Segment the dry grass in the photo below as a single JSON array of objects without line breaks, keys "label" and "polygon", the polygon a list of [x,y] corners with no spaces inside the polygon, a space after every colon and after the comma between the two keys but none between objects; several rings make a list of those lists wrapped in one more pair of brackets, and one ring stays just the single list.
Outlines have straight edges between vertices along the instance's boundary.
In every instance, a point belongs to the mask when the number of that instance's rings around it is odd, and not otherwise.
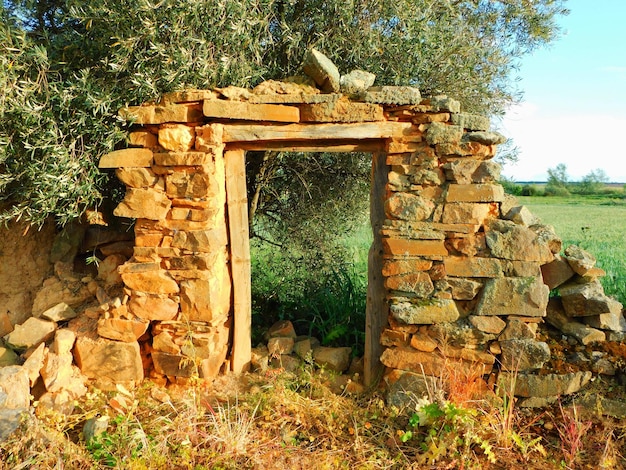
[{"label": "dry grass", "polygon": [[[71,417],[39,411],[27,416],[20,430],[0,445],[0,468],[13,469],[39,468],[46,469],[118,468],[123,469],[231,469],[252,468],[297,469],[512,468],[582,468],[582,464],[593,464],[595,468],[618,468],[626,463],[621,453],[626,443],[626,427],[618,422],[595,419],[585,438],[571,445],[559,434],[582,429],[576,423],[588,423],[575,416],[553,410],[552,419],[545,419],[541,413],[525,413],[510,407],[510,403],[493,393],[485,394],[485,385],[476,368],[459,368],[451,361],[438,379],[430,397],[416,397],[413,407],[399,410],[385,405],[381,394],[375,391],[358,397],[333,394],[326,384],[333,378],[307,368],[296,375],[284,373],[222,378],[211,384],[193,380],[187,387],[167,389],[167,394],[148,383],[128,396],[123,407],[117,406],[119,394],[94,392],[78,405]],[[81,431],[85,420],[96,416],[110,416],[108,431],[86,443]],[[414,415],[425,417],[422,423],[416,423]],[[554,425],[549,429],[542,425],[549,421]]]}]

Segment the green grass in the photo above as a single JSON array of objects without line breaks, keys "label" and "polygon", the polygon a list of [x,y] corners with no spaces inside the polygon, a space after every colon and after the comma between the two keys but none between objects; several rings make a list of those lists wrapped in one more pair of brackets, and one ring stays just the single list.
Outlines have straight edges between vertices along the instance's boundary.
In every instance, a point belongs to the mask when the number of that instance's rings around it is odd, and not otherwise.
[{"label": "green grass", "polygon": [[553,197],[519,197],[520,203],[525,205],[547,225],[552,225],[562,240],[564,249],[571,244],[575,244],[586,250],[596,257],[598,266],[605,270],[607,274],[601,281],[607,294],[616,298],[623,304],[626,304],[626,205],[618,199],[612,202],[605,198],[576,196],[567,198]]}]

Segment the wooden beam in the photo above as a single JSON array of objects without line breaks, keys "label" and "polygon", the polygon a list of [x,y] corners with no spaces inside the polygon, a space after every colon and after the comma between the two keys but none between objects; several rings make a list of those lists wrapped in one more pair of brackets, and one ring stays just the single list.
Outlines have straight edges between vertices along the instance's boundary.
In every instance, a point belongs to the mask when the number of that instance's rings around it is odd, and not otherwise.
[{"label": "wooden beam", "polygon": [[231,356],[231,365],[233,372],[238,373],[246,371],[250,367],[251,353],[251,280],[250,255],[245,168],[245,151],[240,149],[225,152],[226,193],[228,216],[230,257],[233,287],[233,337]]},{"label": "wooden beam", "polygon": [[374,153],[372,159],[371,183],[370,196],[370,217],[373,233],[373,242],[369,251],[368,260],[368,282],[366,311],[364,369],[364,380],[366,386],[374,386],[382,376],[383,366],[380,360],[383,350],[380,341],[381,334],[387,324],[388,308],[385,299],[386,292],[382,275],[383,261],[383,248],[381,230],[385,220],[384,201],[389,168],[386,164],[386,155],[381,153]]},{"label": "wooden beam", "polygon": [[249,150],[274,150],[288,152],[334,152],[339,153],[362,152],[372,153],[383,150],[385,143],[382,139],[368,139],[366,140],[351,141],[345,140],[333,140],[313,142],[307,141],[270,141],[248,142],[241,142],[232,145],[234,147]]},{"label": "wooden beam", "polygon": [[281,125],[275,124],[260,125],[256,124],[224,124],[223,143],[234,142],[282,141],[339,140],[346,139],[350,140],[398,138],[419,133],[416,127],[412,123],[404,122],[371,122],[367,123],[345,124],[285,124]]}]

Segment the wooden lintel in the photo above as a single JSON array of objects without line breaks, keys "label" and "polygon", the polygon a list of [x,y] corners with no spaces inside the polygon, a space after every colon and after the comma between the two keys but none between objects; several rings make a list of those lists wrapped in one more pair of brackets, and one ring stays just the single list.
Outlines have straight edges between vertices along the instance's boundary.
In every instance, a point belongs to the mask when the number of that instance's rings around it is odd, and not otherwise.
[{"label": "wooden lintel", "polygon": [[357,141],[339,140],[333,140],[313,142],[305,141],[275,141],[241,142],[233,145],[233,148],[248,150],[275,150],[287,152],[335,152],[340,153],[361,152],[365,152],[369,153],[382,151],[385,145],[385,141],[380,139],[366,139]]},{"label": "wooden lintel", "polygon": [[419,133],[418,129],[412,123],[404,122],[367,122],[369,123],[329,124],[290,124],[278,125],[274,123],[261,125],[253,124],[224,124],[223,142],[227,143],[232,142],[284,141],[311,141],[338,140],[383,139],[392,138],[397,139]]}]

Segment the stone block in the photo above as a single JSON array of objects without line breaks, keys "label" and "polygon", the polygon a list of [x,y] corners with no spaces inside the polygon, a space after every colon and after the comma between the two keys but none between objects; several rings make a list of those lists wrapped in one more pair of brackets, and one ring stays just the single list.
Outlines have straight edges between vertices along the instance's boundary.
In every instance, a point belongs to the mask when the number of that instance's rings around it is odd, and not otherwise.
[{"label": "stone block", "polygon": [[356,103],[345,100],[338,100],[333,102],[325,103],[307,104],[300,106],[300,118],[301,122],[318,122],[322,123],[329,122],[352,123],[365,122],[384,121],[383,109],[380,105],[368,103]]},{"label": "stone block", "polygon": [[383,265],[382,272],[383,276],[387,277],[392,276],[411,273],[418,271],[428,271],[432,266],[432,261],[423,259],[411,259],[401,260],[385,259]]},{"label": "stone block", "polygon": [[101,157],[98,167],[101,168],[142,167],[146,168],[151,166],[153,161],[153,154],[151,150],[142,148],[129,148],[111,152]]},{"label": "stone block", "polygon": [[30,349],[30,353],[26,359],[23,364],[23,368],[27,370],[29,378],[31,389],[37,380],[40,376],[40,371],[43,366],[45,357],[48,353],[48,349],[43,342],[34,349]]},{"label": "stone block", "polygon": [[412,347],[419,351],[429,352],[433,352],[437,348],[438,344],[434,339],[427,335],[419,332],[417,332],[411,336],[410,345]]},{"label": "stone block", "polygon": [[384,281],[384,285],[388,290],[404,292],[414,294],[418,297],[423,298],[430,296],[434,289],[430,276],[424,272],[416,272],[414,273],[407,273],[399,275],[387,277]]},{"label": "stone block", "polygon": [[361,70],[354,70],[349,73],[340,77],[340,86],[341,92],[347,95],[352,95],[364,92],[374,84],[376,76],[375,74]]},{"label": "stone block", "polygon": [[502,278],[495,278],[487,280],[476,309],[476,315],[513,315],[533,317],[545,317],[549,293],[548,287],[538,278]]},{"label": "stone block", "polygon": [[546,322],[558,329],[563,333],[574,338],[584,345],[592,344],[598,342],[602,342],[606,341],[606,336],[604,332],[590,327],[584,324],[572,320],[566,315],[562,305],[561,299],[555,297],[550,299],[547,309]]},{"label": "stone block", "polygon": [[491,254],[487,248],[484,232],[474,234],[466,235],[456,238],[450,238],[450,234],[446,242],[446,246],[453,255],[464,255],[470,257],[487,257]]},{"label": "stone block", "polygon": [[506,326],[506,322],[496,316],[482,316],[470,315],[468,319],[471,325],[483,332],[497,335],[501,333]]},{"label": "stone block", "polygon": [[525,206],[517,206],[512,208],[504,215],[504,219],[509,220],[519,225],[525,226],[529,227],[538,223],[538,218],[531,213],[529,209]]},{"label": "stone block", "polygon": [[442,222],[446,224],[470,224],[483,225],[486,219],[496,217],[499,211],[497,203],[446,203],[443,209]]},{"label": "stone block", "polygon": [[172,354],[153,350],[152,357],[154,368],[157,373],[170,377],[191,377],[195,375],[199,375],[199,370],[195,362],[187,356]]},{"label": "stone block", "polygon": [[164,124],[159,127],[158,134],[158,141],[160,146],[167,150],[175,152],[187,152],[193,148],[195,140],[195,131],[194,127],[181,124]]},{"label": "stone block", "polygon": [[54,322],[33,317],[29,317],[22,325],[16,325],[14,330],[5,338],[6,343],[12,348],[18,350],[25,350],[48,340],[52,338],[57,328],[56,322]]},{"label": "stone block", "polygon": [[594,316],[611,313],[612,308],[615,309],[614,300],[605,295],[604,290],[599,281],[596,280],[591,282],[580,284],[576,282],[569,282],[560,286],[558,290],[562,299],[564,310],[568,316],[573,317]]},{"label": "stone block", "polygon": [[590,371],[561,374],[548,374],[544,375],[524,374],[520,374],[516,372],[500,372],[498,379],[499,387],[504,390],[514,390],[514,395],[518,397],[549,397],[561,395],[569,395],[580,391],[584,386],[588,384],[592,376]]},{"label": "stone block", "polygon": [[350,362],[350,357],[352,349],[348,347],[324,347],[320,346],[313,349],[313,361],[319,366],[334,372],[341,373],[348,369]]},{"label": "stone block", "polygon": [[250,121],[262,121],[285,122],[296,123],[300,121],[300,111],[296,106],[291,106],[272,104],[255,104],[238,101],[216,100],[205,100],[203,106],[203,112],[204,116],[214,118],[228,119]]},{"label": "stone block", "polygon": [[437,122],[429,123],[425,136],[427,142],[431,145],[446,143],[459,143],[463,135],[463,130],[461,127]]},{"label": "stone block", "polygon": [[210,279],[193,279],[182,281],[180,297],[182,318],[192,321],[200,321],[215,325],[224,322],[228,315],[230,309],[231,289],[231,282],[226,265],[222,265],[221,269],[213,268]]},{"label": "stone block", "polygon": [[0,409],[14,409],[26,411],[30,405],[30,384],[27,370],[20,366],[14,365],[0,368]]},{"label": "stone block", "polygon": [[385,347],[398,346],[404,346],[408,345],[411,337],[410,333],[387,328],[383,330],[380,339],[380,344]]},{"label": "stone block", "polygon": [[521,372],[531,370],[540,369],[550,358],[550,350],[548,346],[545,342],[539,342],[532,339],[512,339],[504,341],[498,341],[502,351],[500,360],[502,369],[509,372],[517,371]]},{"label": "stone block", "polygon": [[[290,77],[284,81],[272,80],[267,80],[255,86],[252,91],[253,95],[248,98],[249,101],[256,97],[254,95],[313,95],[319,95],[320,91],[315,85],[315,81],[308,77],[301,76],[297,77]],[[368,75],[374,75],[367,72],[358,71],[354,71],[352,76],[366,77]]]},{"label": "stone block", "polygon": [[135,342],[146,332],[149,326],[150,322],[146,320],[137,319],[107,318],[102,318],[98,320],[97,332],[101,337],[113,340],[125,342]]},{"label": "stone block", "polygon": [[135,342],[131,343],[108,340],[103,338],[92,338],[85,336],[79,336],[76,341],[74,352],[76,362],[82,373],[90,379],[95,379],[97,383],[103,386],[114,386],[114,384],[135,385],[141,382],[144,376],[139,344]]},{"label": "stone block", "polygon": [[461,371],[469,373],[474,371],[478,368],[482,368],[484,373],[489,373],[493,366],[486,364],[477,364],[473,361],[457,360],[443,356],[437,353],[420,351],[410,347],[385,349],[381,357],[381,361],[385,366],[396,369],[413,372],[427,376],[433,376],[440,377],[451,367],[459,368]]},{"label": "stone block", "polygon": [[445,95],[437,95],[429,99],[430,105],[434,111],[446,111],[452,113],[459,113],[461,109],[460,102],[453,99]]},{"label": "stone block", "polygon": [[223,137],[223,125],[218,123],[215,123],[197,127],[196,126],[195,133],[196,131],[195,149],[202,152],[210,152],[217,146],[221,146]]},{"label": "stone block", "polygon": [[136,130],[138,131],[129,132],[128,139],[129,146],[148,148],[148,149],[156,147],[158,144],[158,140],[156,135],[148,131],[144,130]]},{"label": "stone block", "polygon": [[338,70],[334,63],[326,56],[315,49],[310,49],[305,56],[304,61],[302,66],[305,73],[314,80],[317,85],[326,93],[336,93],[340,91],[340,75]]},{"label": "stone block", "polygon": [[572,245],[565,249],[565,258],[574,272],[575,272],[581,276],[583,276],[595,266],[596,262],[596,258],[588,252],[575,245]]},{"label": "stone block", "polygon": [[446,248],[443,240],[414,240],[394,238],[383,238],[382,242],[383,244],[384,253],[389,255],[398,256],[447,256],[448,252]]},{"label": "stone block", "polygon": [[359,95],[359,99],[368,103],[384,104],[389,105],[406,105],[419,104],[422,100],[420,92],[418,88],[407,86],[381,86],[379,87],[371,87]]},{"label": "stone block", "polygon": [[124,200],[115,208],[114,213],[117,217],[138,218],[143,218],[151,220],[160,220],[165,218],[171,207],[171,202],[164,193],[151,189],[145,189],[127,188]]},{"label": "stone block", "polygon": [[452,123],[461,127],[469,131],[488,131],[490,127],[490,120],[488,117],[480,115],[468,113],[460,113],[452,115]]},{"label": "stone block", "polygon": [[475,142],[478,142],[484,145],[497,145],[505,143],[508,139],[504,136],[496,132],[476,131],[478,132],[469,132],[464,135],[464,139]]},{"label": "stone block", "polygon": [[154,159],[156,164],[162,166],[195,166],[212,164],[214,159],[213,150],[210,152],[185,151],[165,152],[154,152]]},{"label": "stone block", "polygon": [[480,282],[470,279],[449,277],[447,281],[451,289],[452,298],[456,300],[473,300],[482,288],[483,284]]},{"label": "stone block", "polygon": [[[535,339],[535,333],[531,325],[519,320],[515,319],[509,319],[506,327],[499,336],[498,339],[499,342],[515,339]],[[532,325],[536,327],[536,323]]]},{"label": "stone block", "polygon": [[291,321],[287,320],[280,320],[282,321],[275,322],[270,328],[267,333],[269,338],[280,337],[296,338],[297,336],[293,325]]},{"label": "stone block", "polygon": [[278,356],[284,354],[291,354],[294,348],[295,343],[294,338],[290,337],[271,337],[268,342],[268,351],[271,356]]},{"label": "stone block", "polygon": [[436,144],[437,155],[454,158],[472,156],[475,160],[489,160],[495,156],[495,146],[484,145],[477,142],[468,142],[463,141],[456,143],[451,143],[449,142]]},{"label": "stone block", "polygon": [[455,322],[437,323],[429,328],[429,334],[439,340],[441,344],[445,345],[442,349],[444,355],[449,355],[446,348],[449,347],[455,347],[462,348],[472,346],[484,345],[496,339],[496,335],[482,331],[475,327],[465,318]]},{"label": "stone block", "polygon": [[119,111],[120,117],[135,124],[146,125],[146,124],[181,123],[190,123],[202,121],[202,109],[201,104],[191,103],[189,104],[171,104],[164,106],[134,106],[123,108]]},{"label": "stone block", "polygon": [[131,289],[149,294],[171,294],[178,293],[180,289],[175,280],[171,277],[167,271],[163,270],[159,270],[157,271],[153,271],[134,273],[123,273],[121,275],[125,285]]},{"label": "stone block", "polygon": [[498,260],[493,258],[471,257],[465,257],[451,256],[444,259],[444,264],[446,272],[448,276],[466,278],[495,278],[503,276],[502,263]]},{"label": "stone block", "polygon": [[511,221],[497,220],[492,220],[489,224],[486,233],[486,242],[494,257],[511,260],[534,261],[544,264],[552,261],[554,256],[548,244],[542,242],[534,231],[529,228],[518,225]]},{"label": "stone block", "polygon": [[166,194],[171,198],[205,198],[221,193],[219,186],[220,182],[217,181],[208,174],[201,172],[189,172],[191,173],[177,171],[166,176]]},{"label": "stone block", "polygon": [[455,302],[447,299],[429,299],[425,300],[419,300],[415,302],[404,301],[391,303],[390,307],[390,312],[393,318],[406,324],[431,324],[456,321],[460,316]]},{"label": "stone block", "polygon": [[502,186],[497,184],[450,184],[446,196],[446,202],[501,202],[504,198],[504,190]]},{"label": "stone block", "polygon": [[146,189],[155,186],[159,180],[159,176],[154,173],[150,168],[116,168],[116,175],[119,180],[127,186],[131,188],[142,189]]},{"label": "stone block", "polygon": [[609,299],[609,306],[610,312],[608,313],[591,316],[584,316],[582,321],[591,327],[616,332],[626,332],[626,320],[622,312],[623,307],[621,303],[613,299]]},{"label": "stone block", "polygon": [[41,318],[54,322],[66,321],[76,317],[78,313],[63,301],[53,307],[49,308],[41,314]]},{"label": "stone block", "polygon": [[395,193],[385,201],[385,212],[389,218],[410,221],[419,221],[428,219],[431,215],[435,207],[434,201],[417,195],[406,193]]},{"label": "stone block", "polygon": [[561,285],[571,279],[575,274],[566,260],[557,254],[552,262],[541,265],[541,271],[544,282],[551,290]]},{"label": "stone block", "polygon": [[222,252],[228,241],[228,236],[226,230],[225,224],[214,229],[183,232],[179,231],[175,233],[172,242],[172,247],[179,248],[190,252],[207,253],[211,253]]}]

